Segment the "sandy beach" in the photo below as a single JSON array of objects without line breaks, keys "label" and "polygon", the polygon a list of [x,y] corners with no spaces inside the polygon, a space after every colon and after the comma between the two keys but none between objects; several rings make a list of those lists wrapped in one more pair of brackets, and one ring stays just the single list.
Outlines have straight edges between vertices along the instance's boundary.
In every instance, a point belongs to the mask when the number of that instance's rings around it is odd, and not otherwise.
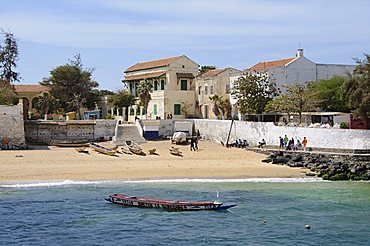
[{"label": "sandy beach", "polygon": [[[122,154],[115,156],[107,156],[96,152],[87,147],[88,153],[79,153],[73,148],[64,148],[52,146],[39,146],[35,149],[31,150],[7,151],[0,151],[0,182],[51,180],[102,180],[125,179],[133,180],[140,179],[207,178],[293,178],[304,177],[308,170],[284,166],[261,163],[264,155],[236,148],[227,148],[206,140],[200,140],[198,151],[190,151],[189,145],[177,145],[183,153],[183,157],[174,156],[169,153],[169,148],[174,145],[167,141],[152,141],[141,145],[146,155],[145,156]],[[156,148],[158,155],[149,155],[148,149]],[[106,147],[111,144],[105,143]]]}]

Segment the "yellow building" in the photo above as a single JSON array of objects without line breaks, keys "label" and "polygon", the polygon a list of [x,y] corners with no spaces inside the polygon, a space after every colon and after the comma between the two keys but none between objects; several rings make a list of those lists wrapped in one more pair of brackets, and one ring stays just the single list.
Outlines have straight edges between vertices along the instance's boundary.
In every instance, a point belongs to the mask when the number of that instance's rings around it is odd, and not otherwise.
[{"label": "yellow building", "polygon": [[188,117],[195,116],[196,100],[194,77],[198,74],[198,67],[200,66],[185,55],[138,63],[128,68],[124,72],[125,74],[123,82],[132,95],[138,96],[137,89],[140,81],[146,79],[152,83],[151,100],[148,107],[147,117],[142,109],[132,106],[128,111],[128,120],[131,121],[134,117],[153,119],[160,118],[165,119],[172,115],[173,119],[182,119]]},{"label": "yellow building", "polygon": [[14,85],[14,90],[20,103],[23,104],[23,112],[24,118],[25,120],[30,118],[30,113],[35,113],[36,111],[36,107],[38,100],[38,96],[39,96],[44,92],[49,92],[50,89],[48,87],[37,84],[26,84],[28,85],[22,84],[24,85]]}]

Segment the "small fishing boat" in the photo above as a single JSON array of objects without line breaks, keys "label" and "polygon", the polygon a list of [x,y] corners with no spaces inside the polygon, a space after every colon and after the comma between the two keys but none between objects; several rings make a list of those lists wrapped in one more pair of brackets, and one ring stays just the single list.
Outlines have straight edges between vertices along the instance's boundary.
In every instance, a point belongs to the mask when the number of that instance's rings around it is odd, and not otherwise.
[{"label": "small fishing boat", "polygon": [[54,145],[58,147],[77,147],[75,148],[80,147],[87,147],[90,145],[87,143],[55,143]]},{"label": "small fishing boat", "polygon": [[170,148],[170,154],[177,156],[182,156],[182,152],[178,149],[180,148],[171,147],[173,148]]},{"label": "small fishing boat", "polygon": [[132,141],[126,141],[126,144],[128,148],[132,153],[140,155],[142,154],[142,149],[139,145]]},{"label": "small fishing boat", "polygon": [[81,146],[83,147],[76,147],[75,150],[80,153],[88,153],[88,151],[87,151],[85,146]]},{"label": "small fishing boat", "polygon": [[108,148],[105,147],[97,144],[95,143],[90,143],[90,147],[96,151],[100,153],[105,154],[111,156],[115,155],[116,154],[116,150],[115,150]]},{"label": "small fishing boat", "polygon": [[233,207],[238,206],[235,203],[231,204],[225,204],[219,201],[203,202],[180,201],[174,200],[164,200],[160,199],[139,197],[122,194],[110,194],[108,198],[105,198],[106,201],[116,204],[127,206],[143,208],[157,208],[166,210],[171,211],[188,211],[211,210],[226,210]]},{"label": "small fishing boat", "polygon": [[149,154],[152,155],[156,155],[157,153],[156,154],[156,149],[155,148],[153,149],[149,149]]}]

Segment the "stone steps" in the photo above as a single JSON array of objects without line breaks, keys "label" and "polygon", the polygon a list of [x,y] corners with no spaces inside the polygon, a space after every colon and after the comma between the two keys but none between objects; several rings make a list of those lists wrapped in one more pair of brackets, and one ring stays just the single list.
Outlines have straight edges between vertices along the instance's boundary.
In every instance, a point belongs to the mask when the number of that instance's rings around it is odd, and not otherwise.
[{"label": "stone steps", "polygon": [[135,126],[137,125],[129,124],[124,124],[122,125],[118,125],[116,134],[114,135],[117,136],[113,138],[113,144],[118,145],[125,145],[125,141],[132,141],[138,144],[146,143],[147,141],[141,136],[137,127]]}]

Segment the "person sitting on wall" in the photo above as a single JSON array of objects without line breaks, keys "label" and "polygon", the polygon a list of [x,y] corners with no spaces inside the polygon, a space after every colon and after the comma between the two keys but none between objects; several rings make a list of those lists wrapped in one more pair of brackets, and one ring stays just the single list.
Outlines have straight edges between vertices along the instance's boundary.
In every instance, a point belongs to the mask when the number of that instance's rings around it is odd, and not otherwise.
[{"label": "person sitting on wall", "polygon": [[267,145],[266,144],[266,143],[265,139],[262,139],[261,143],[260,141],[258,147],[258,148],[262,148]]},{"label": "person sitting on wall", "polygon": [[297,142],[295,146],[295,150],[297,150],[303,147],[302,146],[302,145],[298,139],[297,138]]}]

